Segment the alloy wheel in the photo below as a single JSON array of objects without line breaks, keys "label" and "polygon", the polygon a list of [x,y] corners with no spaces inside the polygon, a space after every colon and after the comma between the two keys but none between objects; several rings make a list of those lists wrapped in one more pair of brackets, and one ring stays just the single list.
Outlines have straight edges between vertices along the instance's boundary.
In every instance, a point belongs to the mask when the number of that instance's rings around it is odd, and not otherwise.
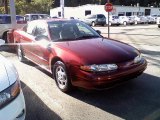
[{"label": "alloy wheel", "polygon": [[64,89],[66,87],[67,83],[67,76],[65,70],[64,71],[63,67],[59,66],[56,68],[56,75],[58,86],[62,89]]}]

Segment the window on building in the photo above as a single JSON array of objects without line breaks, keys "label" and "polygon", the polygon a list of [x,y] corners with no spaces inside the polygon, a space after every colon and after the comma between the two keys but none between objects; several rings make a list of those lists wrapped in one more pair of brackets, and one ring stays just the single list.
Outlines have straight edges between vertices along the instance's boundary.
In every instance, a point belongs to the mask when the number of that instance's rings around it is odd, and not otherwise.
[{"label": "window on building", "polygon": [[132,16],[132,12],[126,12],[126,16]]},{"label": "window on building", "polygon": [[145,9],[145,16],[150,15],[151,11],[151,9]]},{"label": "window on building", "polygon": [[125,14],[125,12],[118,12],[118,16],[124,16]]},{"label": "window on building", "polygon": [[85,12],[85,16],[88,15],[92,14],[91,13],[91,10],[86,10]]}]

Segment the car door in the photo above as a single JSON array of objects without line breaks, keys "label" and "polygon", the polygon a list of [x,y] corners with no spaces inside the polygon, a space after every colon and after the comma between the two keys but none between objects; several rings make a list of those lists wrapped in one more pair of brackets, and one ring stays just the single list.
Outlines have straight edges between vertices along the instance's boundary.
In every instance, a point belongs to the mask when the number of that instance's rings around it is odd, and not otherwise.
[{"label": "car door", "polygon": [[50,47],[51,43],[50,43],[48,35],[49,35],[48,30],[47,24],[46,24],[43,22],[38,22],[36,26],[36,28],[34,32],[34,36],[35,38],[33,42],[33,44],[31,50],[35,57],[34,61],[42,67],[46,69],[49,69],[49,56],[51,52]]},{"label": "car door", "polygon": [[25,57],[30,58],[28,59],[34,60],[34,56],[35,57],[32,52],[33,41],[35,40],[34,34],[33,36],[36,26],[36,22],[34,21],[32,21],[28,23],[23,29],[24,30],[20,32],[20,37],[19,35],[20,39],[20,42],[23,49],[23,50]]}]

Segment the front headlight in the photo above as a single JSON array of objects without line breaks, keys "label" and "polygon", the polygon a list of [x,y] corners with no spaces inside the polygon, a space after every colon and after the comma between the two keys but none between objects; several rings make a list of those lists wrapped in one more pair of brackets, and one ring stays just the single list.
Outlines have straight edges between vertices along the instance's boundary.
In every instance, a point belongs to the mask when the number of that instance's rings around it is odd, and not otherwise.
[{"label": "front headlight", "polygon": [[134,63],[139,63],[141,61],[142,57],[141,55],[138,55],[136,58],[135,56]]},{"label": "front headlight", "polygon": [[115,64],[102,64],[100,65],[89,65],[81,66],[80,69],[86,71],[100,72],[103,71],[112,71],[118,69],[118,66]]},{"label": "front headlight", "polygon": [[9,87],[1,92],[0,93],[0,109],[7,105],[9,103],[13,100],[19,95],[20,91],[20,83],[18,79],[14,84]]}]

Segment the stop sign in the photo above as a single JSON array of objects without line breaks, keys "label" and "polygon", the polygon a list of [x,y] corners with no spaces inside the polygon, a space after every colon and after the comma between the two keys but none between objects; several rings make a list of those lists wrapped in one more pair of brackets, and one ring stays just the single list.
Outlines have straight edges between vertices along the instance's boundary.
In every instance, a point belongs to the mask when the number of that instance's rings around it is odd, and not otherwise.
[{"label": "stop sign", "polygon": [[106,7],[104,7],[106,12],[111,12],[113,9],[113,5],[110,3],[106,3],[105,6]]}]

